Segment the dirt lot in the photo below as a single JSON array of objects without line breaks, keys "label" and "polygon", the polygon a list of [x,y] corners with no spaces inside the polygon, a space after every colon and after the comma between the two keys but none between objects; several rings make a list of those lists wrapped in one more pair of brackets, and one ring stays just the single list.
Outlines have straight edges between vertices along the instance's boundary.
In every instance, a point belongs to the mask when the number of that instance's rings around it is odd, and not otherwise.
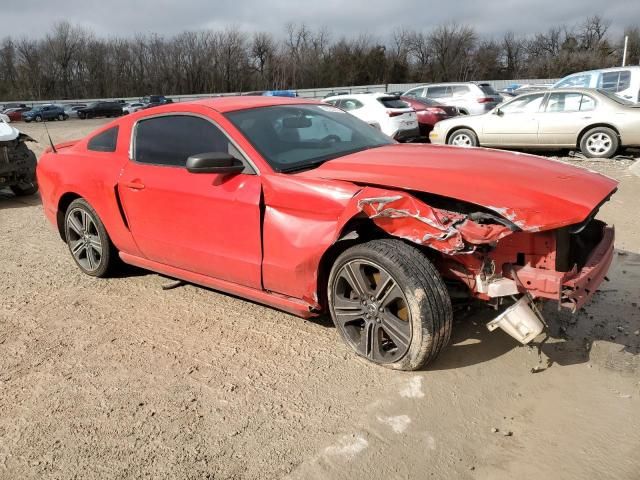
[{"label": "dirt lot", "polygon": [[[15,199],[8,191],[0,191],[0,479],[77,478],[165,478],[320,479],[442,478],[480,479],[585,478],[640,479],[640,179],[629,172],[630,160],[594,162],[573,160],[574,164],[599,170],[621,181],[619,193],[603,208],[600,217],[616,225],[618,251],[609,281],[586,310],[574,317],[546,308],[553,336],[543,349],[542,361],[553,365],[538,374],[530,371],[539,364],[536,348],[519,346],[502,332],[489,333],[484,326],[488,311],[458,317],[451,345],[426,372],[403,373],[369,365],[350,354],[327,319],[310,322],[246,301],[191,285],[164,292],[160,287],[171,280],[152,273],[129,268],[120,278],[101,280],[82,275],[43,214],[38,198]],[[103,120],[50,123],[50,131],[56,142],[83,136]],[[29,124],[22,129],[44,142],[43,125]]]}]

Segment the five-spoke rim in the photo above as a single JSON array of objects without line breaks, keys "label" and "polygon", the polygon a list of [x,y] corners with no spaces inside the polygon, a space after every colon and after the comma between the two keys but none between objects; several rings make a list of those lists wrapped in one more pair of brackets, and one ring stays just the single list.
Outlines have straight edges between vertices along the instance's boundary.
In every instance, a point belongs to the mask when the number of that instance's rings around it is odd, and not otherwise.
[{"label": "five-spoke rim", "polygon": [[407,352],[411,343],[412,335],[411,318],[406,298],[396,280],[383,268],[368,260],[351,260],[341,267],[332,286],[332,305],[334,318],[337,326],[357,353],[376,363],[388,363],[400,360]]},{"label": "five-spoke rim", "polygon": [[462,146],[469,147],[473,146],[473,142],[471,138],[468,134],[464,133],[458,133],[460,134],[455,134],[453,138],[452,139],[451,144],[457,146]]},{"label": "five-spoke rim", "polygon": [[612,144],[612,140],[610,136],[604,133],[598,132],[600,133],[595,133],[588,138],[586,144],[587,149],[591,154],[598,155],[602,154],[606,152],[610,149]]},{"label": "five-spoke rim", "polygon": [[72,254],[78,263],[87,271],[94,271],[98,269],[102,260],[102,243],[100,235],[93,219],[89,213],[79,207],[70,212],[67,218],[67,239]]}]

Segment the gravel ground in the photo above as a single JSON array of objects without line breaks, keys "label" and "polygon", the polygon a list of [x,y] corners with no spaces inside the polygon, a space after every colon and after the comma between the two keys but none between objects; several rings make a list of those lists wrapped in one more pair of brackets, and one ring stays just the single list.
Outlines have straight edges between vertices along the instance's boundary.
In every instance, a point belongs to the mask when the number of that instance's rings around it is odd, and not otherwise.
[{"label": "gravel ground", "polygon": [[[82,275],[73,263],[66,248],[46,220],[38,197],[16,199],[7,191],[0,192],[0,479],[76,478],[159,478],[318,479],[445,478],[476,479],[551,478],[639,479],[640,464],[640,228],[640,178],[630,173],[631,160],[589,161],[559,159],[600,171],[621,180],[620,190],[602,210],[600,217],[616,225],[618,250],[609,281],[589,306],[574,316],[546,307],[552,333],[539,358],[536,347],[523,347],[501,332],[488,333],[483,323],[492,313],[480,310],[457,316],[452,344],[426,372],[403,373],[369,365],[350,354],[327,319],[309,321],[207,289],[189,285],[164,292],[161,288],[170,279],[131,267],[118,278],[103,280]],[[50,133],[56,142],[83,136],[104,120],[50,122]],[[42,125],[19,125],[42,142],[45,137]],[[533,368],[552,364],[534,375]]]}]

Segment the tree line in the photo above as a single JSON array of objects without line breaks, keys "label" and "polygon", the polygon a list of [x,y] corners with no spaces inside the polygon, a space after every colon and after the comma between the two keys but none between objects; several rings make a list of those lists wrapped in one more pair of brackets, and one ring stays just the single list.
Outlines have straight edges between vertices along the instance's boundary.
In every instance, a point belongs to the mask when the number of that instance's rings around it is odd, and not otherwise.
[{"label": "tree line", "polygon": [[[0,43],[0,100],[26,100],[133,97],[149,94],[175,94],[216,93],[279,89],[295,89],[372,84],[529,78],[558,78],[576,71],[620,65],[623,39],[610,35],[610,22],[599,16],[591,16],[572,26],[555,26],[542,33],[527,36],[508,31],[498,39],[480,36],[472,26],[452,23],[437,26],[427,31],[397,29],[384,41],[369,34],[334,39],[326,28],[313,29],[303,24],[287,24],[280,36],[265,32],[247,33],[234,28],[217,31],[187,31],[169,38],[156,34],[129,37],[100,38],[84,27],[66,22],[56,23],[44,38],[4,38]],[[627,63],[638,65],[640,61],[640,27],[631,25],[624,30],[629,39]]]}]

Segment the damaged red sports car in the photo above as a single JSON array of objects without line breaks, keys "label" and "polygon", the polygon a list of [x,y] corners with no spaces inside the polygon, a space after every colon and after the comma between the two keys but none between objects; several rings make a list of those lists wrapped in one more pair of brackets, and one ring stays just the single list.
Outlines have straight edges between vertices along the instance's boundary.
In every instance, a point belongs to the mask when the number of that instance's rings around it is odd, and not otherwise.
[{"label": "damaged red sports car", "polygon": [[138,112],[109,123],[82,140],[60,144],[44,153],[37,170],[45,213],[58,230],[80,270],[92,276],[106,276],[119,261],[260,302],[308,318],[328,311],[344,341],[358,354],[377,364],[404,370],[418,369],[434,359],[450,338],[452,326],[452,296],[466,295],[501,307],[488,328],[500,327],[525,344],[539,334],[543,328],[536,302],[546,298],[574,311],[588,301],[604,278],[613,256],[613,229],[594,218],[600,206],[609,199],[618,185],[610,178],[543,158],[492,150],[396,143],[365,123],[336,108],[313,101],[272,97],[226,97],[187,103],[177,103]]}]

